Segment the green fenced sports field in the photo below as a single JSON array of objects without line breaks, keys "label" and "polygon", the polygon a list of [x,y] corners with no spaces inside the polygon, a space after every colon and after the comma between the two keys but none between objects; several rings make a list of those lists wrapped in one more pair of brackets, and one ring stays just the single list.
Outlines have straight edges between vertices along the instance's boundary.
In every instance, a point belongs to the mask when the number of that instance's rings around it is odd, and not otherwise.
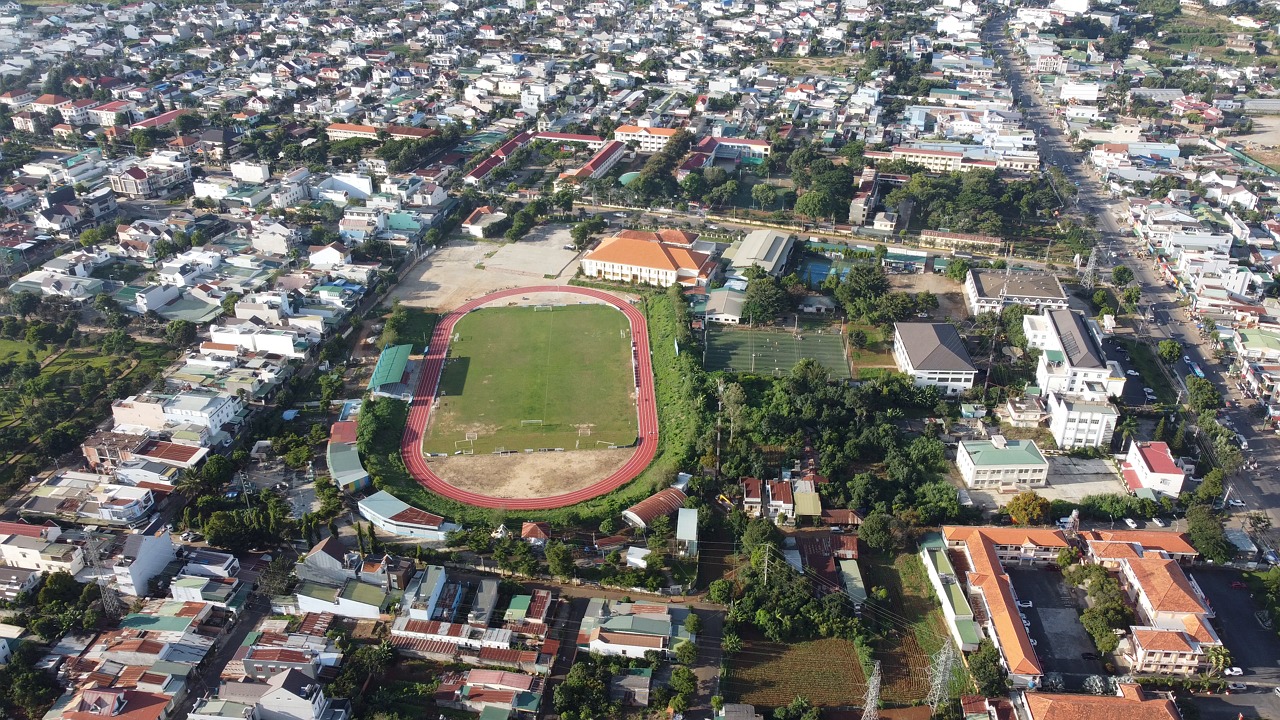
[{"label": "green fenced sports field", "polygon": [[434,453],[517,451],[562,448],[566,450],[603,448],[609,445],[627,446],[638,437],[630,324],[618,310],[602,305],[578,304],[539,309],[528,307],[480,308],[459,319],[449,346],[449,356],[440,381],[439,405],[433,414],[424,450]]},{"label": "green fenced sports field", "polygon": [[705,367],[711,371],[721,370],[770,376],[788,373],[796,363],[805,358],[814,359],[828,369],[834,379],[851,379],[850,366],[844,352],[844,338],[835,325],[821,331],[815,328],[801,329],[798,334],[789,328],[749,329],[722,326],[710,324],[707,334]]}]

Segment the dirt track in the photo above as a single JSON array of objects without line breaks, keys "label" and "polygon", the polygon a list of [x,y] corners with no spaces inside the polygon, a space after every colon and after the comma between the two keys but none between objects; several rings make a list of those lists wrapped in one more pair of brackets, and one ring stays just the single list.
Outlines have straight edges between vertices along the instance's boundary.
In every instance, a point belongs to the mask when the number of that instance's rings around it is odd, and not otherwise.
[{"label": "dirt track", "polygon": [[632,457],[633,449],[610,449],[507,455],[479,455],[433,459],[430,464],[437,475],[451,485],[460,489],[498,498],[532,498],[549,497],[583,489],[618,470]]}]

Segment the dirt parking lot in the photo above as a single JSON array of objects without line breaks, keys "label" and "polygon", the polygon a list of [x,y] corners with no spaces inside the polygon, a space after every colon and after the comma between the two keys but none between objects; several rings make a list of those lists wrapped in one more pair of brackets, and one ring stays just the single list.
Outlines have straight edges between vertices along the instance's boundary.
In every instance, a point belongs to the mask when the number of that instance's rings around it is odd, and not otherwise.
[{"label": "dirt parking lot", "polygon": [[939,309],[933,314],[934,319],[953,322],[969,318],[970,314],[964,301],[962,285],[938,273],[918,273],[889,275],[891,290],[915,293],[927,291],[933,293],[939,301]]},{"label": "dirt parking lot", "polygon": [[480,241],[467,237],[458,237],[423,260],[407,273],[390,295],[390,300],[399,300],[406,305],[444,311],[453,309],[471,299],[502,289],[534,285],[562,285],[573,277],[578,267],[577,253],[563,249],[563,245],[570,242],[566,226],[539,227],[525,240],[510,244]]}]

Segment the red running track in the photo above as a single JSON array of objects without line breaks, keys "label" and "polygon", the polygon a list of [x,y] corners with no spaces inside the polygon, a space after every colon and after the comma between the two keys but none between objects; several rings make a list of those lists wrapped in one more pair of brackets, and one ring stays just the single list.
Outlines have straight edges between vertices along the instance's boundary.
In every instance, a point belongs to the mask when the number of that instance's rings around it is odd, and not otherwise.
[{"label": "red running track", "polygon": [[[659,436],[649,339],[645,316],[631,304],[612,294],[593,289],[567,286],[536,286],[499,291],[470,301],[445,316],[435,328],[426,356],[402,441],[402,456],[412,477],[429,490],[445,497],[478,507],[514,510],[547,510],[576,504],[613,491],[633,479],[649,465],[655,455]],[[603,301],[621,310],[629,320],[636,349],[639,382],[637,402],[639,435],[635,451],[626,464],[610,475],[589,486],[573,492],[554,496],[534,498],[498,498],[467,491],[451,485],[432,471],[423,454],[422,440],[429,425],[432,406],[442,372],[449,341],[458,320],[472,310],[499,299],[534,293],[575,294]]]}]

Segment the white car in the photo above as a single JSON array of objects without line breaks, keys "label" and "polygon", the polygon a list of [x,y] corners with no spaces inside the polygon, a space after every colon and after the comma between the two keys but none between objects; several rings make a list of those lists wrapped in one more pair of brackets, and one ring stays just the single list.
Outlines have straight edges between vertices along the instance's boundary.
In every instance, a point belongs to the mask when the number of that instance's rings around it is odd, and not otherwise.
[{"label": "white car", "polygon": [[1243,501],[1233,498],[1228,501],[1228,505],[1239,508],[1241,507],[1245,507],[1245,503]]},{"label": "white car", "polygon": [[1031,646],[1035,647],[1038,645],[1037,640],[1033,638],[1029,638],[1029,643],[1030,641]]},{"label": "white car", "polygon": [[1152,518],[1150,522],[1158,527],[1165,527],[1166,523],[1162,519],[1158,518]]},{"label": "white car", "polygon": [[1122,522],[1131,529],[1138,529],[1137,523],[1133,519],[1129,518],[1124,518]]},{"label": "white car", "polygon": [[1244,674],[1242,669],[1239,667],[1233,667],[1228,668],[1224,670],[1224,675],[1229,676],[1240,676]]},{"label": "white car", "polygon": [[[1020,600],[1016,602],[1019,608],[1033,608],[1033,602],[1028,600]],[[1025,617],[1025,615],[1022,616]]]},{"label": "white car", "polygon": [[1235,682],[1227,684],[1227,688],[1232,691],[1245,691],[1248,689],[1248,685],[1244,683],[1238,683]]},{"label": "white car", "polygon": [[1127,370],[1126,375],[1133,377],[1141,376],[1139,372],[1135,370]]}]

